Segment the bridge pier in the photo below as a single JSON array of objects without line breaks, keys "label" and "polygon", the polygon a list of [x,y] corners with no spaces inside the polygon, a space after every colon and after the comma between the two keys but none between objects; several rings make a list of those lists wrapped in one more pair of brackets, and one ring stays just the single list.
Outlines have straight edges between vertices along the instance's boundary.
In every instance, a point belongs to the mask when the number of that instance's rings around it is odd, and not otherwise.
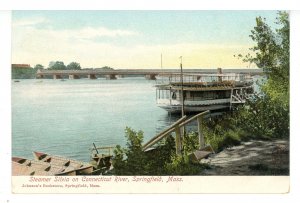
[{"label": "bridge pier", "polygon": [[110,75],[106,75],[106,79],[108,80],[112,80],[117,79],[116,76],[116,74],[108,74]]},{"label": "bridge pier", "polygon": [[38,79],[43,79],[44,77],[44,75],[40,74],[35,77]]},{"label": "bridge pier", "polygon": [[62,79],[62,75],[54,74],[53,77],[53,79]]},{"label": "bridge pier", "polygon": [[70,76],[69,74],[69,79],[80,79],[79,75],[71,74]]},{"label": "bridge pier", "polygon": [[145,78],[149,80],[156,80],[156,74],[147,74],[149,75],[145,75]]},{"label": "bridge pier", "polygon": [[94,74],[88,74],[88,79],[97,79],[96,75]]}]

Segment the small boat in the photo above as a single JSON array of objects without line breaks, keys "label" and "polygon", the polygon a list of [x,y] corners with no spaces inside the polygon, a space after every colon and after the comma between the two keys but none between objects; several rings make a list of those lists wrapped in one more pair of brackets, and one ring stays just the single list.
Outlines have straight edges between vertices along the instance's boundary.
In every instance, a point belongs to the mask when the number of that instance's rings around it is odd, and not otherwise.
[{"label": "small boat", "polygon": [[96,147],[96,146],[93,142],[93,148],[89,150],[91,150],[91,159],[94,164],[96,167],[97,168],[102,168],[108,170],[109,170],[112,164],[111,165],[111,160],[113,156],[112,157],[111,151],[115,148],[113,147]]},{"label": "small boat", "polygon": [[[156,85],[156,102],[158,106],[171,113],[180,113],[182,110],[182,105],[184,108],[184,112],[188,113],[199,112],[209,110],[231,109],[238,104],[244,104],[253,92],[253,81],[248,75],[234,74],[225,74],[220,73],[216,74],[183,74],[182,76],[179,74],[169,74],[161,75],[168,79]],[[181,83],[181,76],[183,80]]]},{"label": "small boat", "polygon": [[33,154],[35,158],[35,160],[48,163],[52,165],[54,165],[67,168],[70,167],[74,168],[74,171],[76,171],[76,175],[85,175],[92,174],[94,168],[93,167],[91,164],[82,162],[80,161],[74,160],[59,156],[46,154],[47,153],[37,152],[33,152]]},{"label": "small boat", "polygon": [[14,82],[21,82],[18,80],[14,80]]},{"label": "small boat", "polygon": [[61,175],[66,176],[76,175],[76,172],[74,168],[70,167],[63,167],[49,164],[49,163],[34,160],[30,160],[25,158],[16,157],[12,157],[12,175],[19,176],[21,175],[26,176],[38,175],[41,176],[57,176]]},{"label": "small boat", "polygon": [[102,167],[110,168],[111,164],[112,155],[98,154],[93,154],[92,156],[92,160],[95,161],[96,165],[96,166],[101,168]]}]

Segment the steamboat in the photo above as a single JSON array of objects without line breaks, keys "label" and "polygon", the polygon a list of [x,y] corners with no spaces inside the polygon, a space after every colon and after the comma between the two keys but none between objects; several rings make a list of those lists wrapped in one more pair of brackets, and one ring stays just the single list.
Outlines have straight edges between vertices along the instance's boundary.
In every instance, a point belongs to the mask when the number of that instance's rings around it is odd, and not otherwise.
[{"label": "steamboat", "polygon": [[218,69],[218,73],[214,74],[162,74],[159,81],[156,85],[156,104],[160,107],[171,113],[181,113],[184,107],[184,113],[192,113],[210,110],[232,109],[233,108],[240,104],[244,104],[253,92],[253,81],[251,76],[247,74],[229,73],[223,74],[221,69]]}]

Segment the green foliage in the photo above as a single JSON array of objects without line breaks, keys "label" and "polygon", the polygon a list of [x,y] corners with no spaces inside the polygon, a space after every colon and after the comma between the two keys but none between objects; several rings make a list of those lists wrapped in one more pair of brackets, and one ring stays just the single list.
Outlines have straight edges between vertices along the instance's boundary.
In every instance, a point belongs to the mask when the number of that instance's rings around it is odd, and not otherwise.
[{"label": "green foliage", "polygon": [[197,148],[198,150],[200,146],[199,145],[198,133],[196,132],[191,132],[189,133],[184,135],[183,144],[184,153],[187,154],[194,152]]},{"label": "green foliage", "polygon": [[172,156],[171,161],[171,162],[166,164],[165,167],[165,173],[168,175],[196,175],[200,173],[203,169],[204,167],[205,166],[198,163],[191,163],[188,156]]},{"label": "green foliage", "polygon": [[239,109],[239,116],[238,125],[242,126],[244,130],[252,134],[254,137],[263,139],[272,138],[283,138],[289,136],[289,112],[282,107],[282,103],[270,100],[268,97],[258,97],[256,100],[247,102],[247,105]]},{"label": "green foliage", "polygon": [[32,68],[12,68],[12,73],[11,78],[14,79],[31,79],[35,78],[35,75],[36,71]]},{"label": "green foliage", "polygon": [[114,157],[113,161],[114,169],[116,174],[121,174],[125,173],[122,171],[126,171],[127,167],[126,162],[124,160],[124,151],[121,147],[120,145],[117,145],[115,149],[114,150]]},{"label": "green foliage", "polygon": [[56,62],[51,61],[49,64],[49,65],[48,69],[51,70],[66,70],[66,65],[65,67],[64,62],[60,61],[56,61]]},{"label": "green foliage", "polygon": [[[244,132],[240,129],[238,128],[234,130],[228,130],[228,131],[225,129],[220,131],[216,131],[212,129],[206,128],[205,131],[205,137],[206,143],[210,145],[214,150],[216,152],[222,151],[224,148],[231,147],[237,145],[239,145],[242,140],[242,135]],[[218,125],[216,126],[222,128],[221,125]]]},{"label": "green foliage", "polygon": [[238,129],[234,131],[232,130],[230,130],[225,133],[225,136],[223,140],[223,147],[225,146],[229,146],[229,147],[238,145],[240,144],[242,139],[241,137],[242,133],[240,132],[243,130]]},{"label": "green foliage", "polygon": [[[189,175],[198,174],[203,168],[201,164],[194,164],[189,162],[188,156],[177,156],[175,152],[175,139],[171,136],[169,136],[160,142],[157,147],[145,152],[142,150],[143,134],[142,130],[137,132],[127,127],[125,131],[125,136],[127,139],[126,148],[124,148],[117,146],[114,151],[114,161],[113,159],[114,173],[117,175]],[[192,143],[195,143],[192,138],[188,143],[189,149],[195,148]]]},{"label": "green foliage", "polygon": [[114,69],[108,66],[105,66],[100,69],[105,70],[112,70]]},{"label": "green foliage", "polygon": [[76,62],[72,62],[67,65],[66,67],[64,63],[65,62],[59,61],[50,61],[49,64],[48,69],[51,70],[81,70],[81,68],[80,64]]},{"label": "green foliage", "polygon": [[44,66],[40,64],[36,64],[34,68],[35,71],[44,69]]},{"label": "green foliage", "polygon": [[149,153],[147,156],[148,160],[149,159],[155,160],[155,162],[152,162],[152,167],[157,167],[159,168],[166,163],[170,163],[173,155],[174,157],[176,152],[175,144],[175,140],[173,136],[169,135],[168,137],[164,139],[159,143],[157,145],[156,149],[154,153]]},{"label": "green foliage", "polygon": [[67,65],[66,69],[69,70],[80,70],[81,68],[80,64],[76,62],[71,62],[71,63]]},{"label": "green foliage", "polygon": [[234,145],[239,145],[241,141],[245,140],[247,136],[245,136],[245,131],[236,125],[237,120],[236,119],[233,114],[228,114],[222,117],[212,118],[211,119],[204,122],[203,130],[206,142],[208,144],[217,152],[222,150],[227,147],[236,146]]},{"label": "green foliage", "polygon": [[146,157],[145,153],[142,150],[143,134],[142,130],[137,132],[127,127],[126,126],[125,132],[125,136],[127,139],[127,145],[126,143],[127,148],[122,148],[118,145],[114,151],[115,157],[115,158],[113,162],[115,173],[119,175],[146,175],[147,170],[145,169],[147,168]]},{"label": "green foliage", "polygon": [[50,61],[48,67],[48,69],[52,67],[56,62],[57,61]]},{"label": "green foliage", "polygon": [[250,38],[257,44],[249,50],[254,52],[254,56],[249,54],[244,57],[244,61],[254,63],[260,68],[262,68],[267,76],[267,80],[266,83],[261,85],[261,94],[256,95],[252,101],[249,101],[247,105],[239,109],[239,118],[237,124],[243,126],[243,129],[251,133],[255,136],[260,138],[277,137],[289,137],[289,57],[290,53],[289,48],[289,15],[285,12],[279,12],[276,23],[278,28],[274,30],[266,23],[265,19],[260,17],[256,18],[256,26],[251,32]]},{"label": "green foliage", "polygon": [[289,18],[288,13],[284,12],[279,12],[276,23],[279,28],[273,30],[266,22],[266,20],[261,17],[256,17],[256,25],[252,31],[250,37],[257,44],[253,47],[249,49],[253,51],[254,56],[248,54],[244,59],[245,62],[250,62],[255,63],[258,67],[263,69],[268,76],[276,78],[278,80],[279,78],[285,80],[283,81],[288,81],[289,77]]}]

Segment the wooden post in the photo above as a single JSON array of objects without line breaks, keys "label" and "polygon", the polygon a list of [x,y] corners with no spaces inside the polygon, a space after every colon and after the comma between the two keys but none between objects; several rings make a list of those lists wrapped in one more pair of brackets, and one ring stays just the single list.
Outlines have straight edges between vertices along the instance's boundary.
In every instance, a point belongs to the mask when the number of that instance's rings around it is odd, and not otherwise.
[{"label": "wooden post", "polygon": [[182,144],[181,141],[181,135],[179,126],[176,126],[175,129],[176,138],[175,136],[176,149],[176,153],[177,155],[181,155]]},{"label": "wooden post", "polygon": [[231,89],[230,102],[230,110],[232,110],[232,101],[233,93],[233,89]]},{"label": "wooden post", "polygon": [[184,110],[184,98],[183,83],[183,76],[182,61],[182,56],[180,56],[181,61],[180,65],[181,75],[180,74],[181,78],[180,76],[181,86],[181,100],[182,106],[181,111],[182,117],[185,115]]},{"label": "wooden post", "polygon": [[95,144],[93,142],[94,149],[95,149],[97,154],[99,154],[99,153]]},{"label": "wooden post", "polygon": [[199,143],[200,149],[204,147],[205,146],[204,137],[202,130],[202,123],[203,117],[201,116],[200,115],[197,119],[198,125],[198,129]]},{"label": "wooden post", "polygon": [[223,69],[219,68],[217,70],[218,76],[219,74],[218,78],[218,82],[222,82],[222,78],[221,73],[222,75],[222,70]]}]

